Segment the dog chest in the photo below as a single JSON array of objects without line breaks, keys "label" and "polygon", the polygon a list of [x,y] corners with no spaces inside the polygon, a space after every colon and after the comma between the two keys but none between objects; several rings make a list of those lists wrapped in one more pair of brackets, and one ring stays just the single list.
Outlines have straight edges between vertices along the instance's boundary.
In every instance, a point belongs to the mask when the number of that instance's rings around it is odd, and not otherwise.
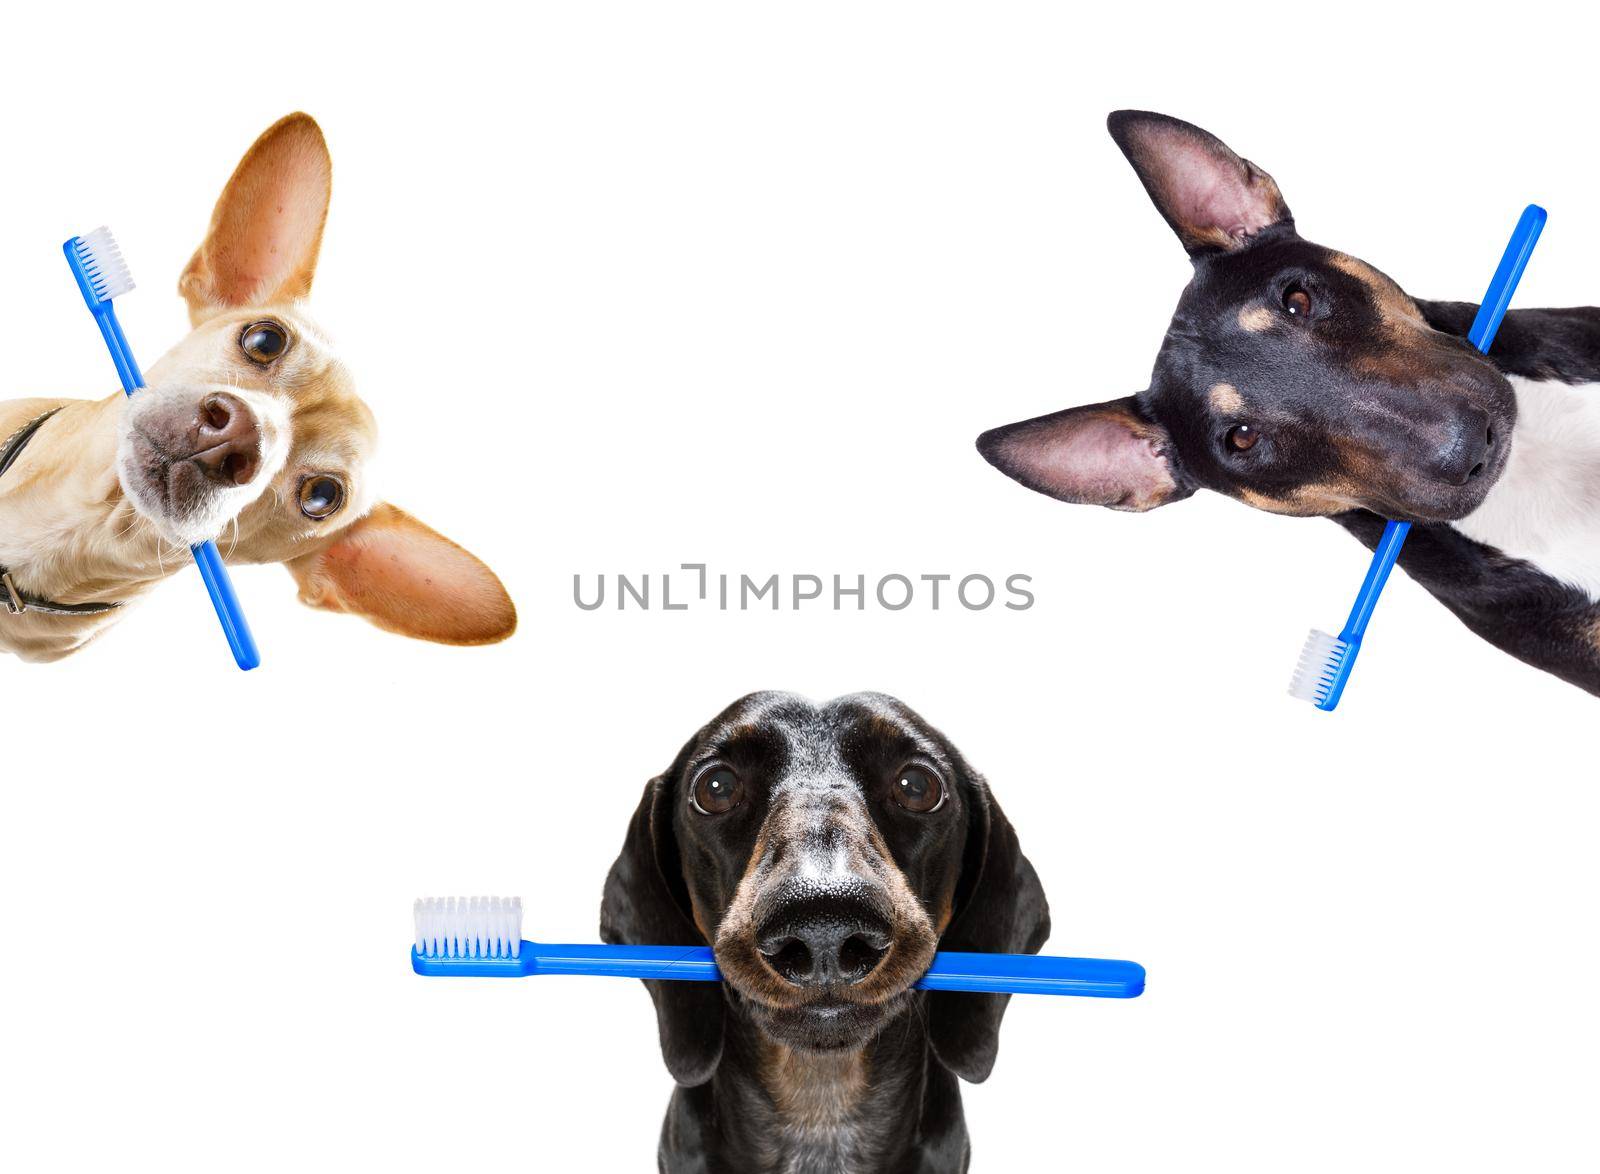
[{"label": "dog chest", "polygon": [[1600,384],[1573,385],[1511,377],[1517,396],[1517,420],[1506,470],[1478,510],[1452,525],[1463,535],[1529,563],[1551,577],[1584,591],[1593,600],[1600,601]]}]

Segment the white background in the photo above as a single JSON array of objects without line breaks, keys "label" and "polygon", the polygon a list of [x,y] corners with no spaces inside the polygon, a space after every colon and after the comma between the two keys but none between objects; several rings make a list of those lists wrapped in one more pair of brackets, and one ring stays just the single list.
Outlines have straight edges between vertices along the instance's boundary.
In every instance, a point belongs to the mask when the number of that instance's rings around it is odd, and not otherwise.
[{"label": "white background", "polygon": [[[1331,523],[1270,517],[1208,495],[1144,517],[1057,505],[1002,478],[971,449],[984,427],[1141,388],[1188,265],[1102,126],[1113,107],[1163,109],[1212,129],[1275,175],[1307,236],[1369,259],[1420,296],[1477,298],[1522,204],[1538,198],[1552,217],[1517,304],[1568,305],[1595,299],[1600,167],[1592,147],[1593,32],[1522,4],[1411,18],[1395,4],[1224,10],[995,6],[389,6],[363,15],[281,2],[266,8],[79,6],[69,27],[14,13],[0,55],[7,181],[0,195],[6,394],[110,394],[113,373],[57,251],[66,235],[110,222],[141,285],[118,305],[147,366],[186,329],[174,284],[236,159],[263,127],[296,107],[319,117],[335,157],[334,201],[312,311],[337,339],[385,430],[387,494],[489,560],[520,604],[521,632],[490,650],[436,649],[300,607],[281,568],[235,572],[267,663],[249,677],[234,672],[194,572],[182,572],[93,648],[55,667],[0,663],[1,1080],[7,1165],[18,1170],[226,1169],[650,1168],[669,1084],[645,992],[620,980],[428,983],[407,969],[411,898],[468,891],[524,895],[530,938],[593,940],[601,885],[642,787],[700,723],[749,689],[894,692],[943,728],[991,780],[1052,898],[1055,952],[1137,958],[1150,969],[1149,994],[1134,1002],[1015,999],[992,1080],[965,1093],[977,1171],[1591,1170],[1597,1165],[1594,700],[1481,644],[1402,575],[1389,588],[1345,705],[1329,717],[1283,694],[1304,631],[1341,622],[1367,555]],[[734,573],[1032,573],[1032,611],[578,612],[572,574],[664,572],[687,560]]]}]

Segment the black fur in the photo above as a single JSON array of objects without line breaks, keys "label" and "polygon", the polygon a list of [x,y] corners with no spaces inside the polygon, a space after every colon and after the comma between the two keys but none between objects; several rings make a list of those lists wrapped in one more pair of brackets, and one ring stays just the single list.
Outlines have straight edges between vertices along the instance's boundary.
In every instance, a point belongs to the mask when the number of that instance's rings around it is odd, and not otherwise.
[{"label": "black fur", "polygon": [[[705,944],[716,937],[742,879],[785,848],[774,790],[828,761],[847,776],[879,835],[930,921],[950,913],[940,949],[1035,953],[1049,934],[1048,907],[1036,874],[983,780],[936,730],[894,699],[863,693],[818,706],[785,694],[754,694],[736,703],[688,740],[669,769],[648,784],[605,888],[600,931],[606,942]],[[822,1171],[830,1160],[790,1132],[769,1080],[772,1058],[781,1048],[826,1063],[829,1057],[862,1055],[871,1077],[851,1110],[851,1171],[932,1173],[965,1170],[970,1155],[957,1077],[981,1082],[993,1067],[1006,996],[904,990],[888,1001],[885,1017],[840,1046],[810,1051],[772,1033],[770,1017],[730,978],[721,984],[646,982],[656,1006],[663,1056],[676,1084],[662,1129],[657,1162],[664,1172]],[[888,792],[909,757],[933,764],[946,782],[948,803],[930,817],[897,809]],[[710,762],[732,764],[742,781],[744,800],[733,812],[706,817],[690,804],[690,790]]]},{"label": "black fur", "polygon": [[1166,116],[1124,110],[1110,116],[1110,131],[1195,263],[1144,392],[991,430],[978,440],[983,456],[1026,486],[1065,500],[1143,511],[1208,488],[1275,512],[1332,517],[1371,547],[1386,517],[1414,523],[1399,564],[1475,632],[1505,651],[1588,691],[1600,694],[1600,605],[1529,564],[1472,540],[1450,525],[1478,508],[1504,470],[1516,426],[1516,399],[1506,375],[1577,384],[1600,381],[1600,308],[1512,310],[1485,357],[1465,341],[1477,307],[1469,303],[1418,301],[1370,265],[1303,239],[1272,179],[1205,131]]},{"label": "black fur", "polygon": [[[1600,308],[1587,306],[1555,309],[1510,309],[1496,335],[1488,358],[1504,373],[1541,381],[1552,380],[1573,384],[1600,382]],[[1435,329],[1464,339],[1479,308],[1476,303],[1416,300],[1428,323]]]},{"label": "black fur", "polygon": [[[1594,634],[1600,623],[1600,609],[1585,593],[1559,582],[1530,565],[1467,538],[1447,524],[1413,526],[1399,560],[1409,575],[1450,609],[1469,629],[1516,658],[1590,692],[1600,694],[1600,655],[1595,651]],[[1372,549],[1384,529],[1384,520],[1370,513],[1352,512],[1333,519]]]}]

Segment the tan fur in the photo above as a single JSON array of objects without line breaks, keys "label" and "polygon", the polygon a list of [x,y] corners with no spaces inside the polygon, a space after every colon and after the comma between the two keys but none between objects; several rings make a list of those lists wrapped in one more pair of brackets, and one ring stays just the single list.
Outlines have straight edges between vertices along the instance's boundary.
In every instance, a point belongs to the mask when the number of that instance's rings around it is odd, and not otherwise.
[{"label": "tan fur", "polygon": [[1271,309],[1264,305],[1257,305],[1245,306],[1238,314],[1238,323],[1242,329],[1252,333],[1262,333],[1269,329],[1276,321],[1276,317]]},{"label": "tan fur", "polygon": [[[509,598],[480,592],[477,585],[493,573],[473,555],[394,506],[381,503],[368,515],[352,525],[338,541],[286,563],[300,585],[300,600],[307,605],[362,615],[384,630],[442,643],[469,645],[491,643],[503,638],[517,623]],[[430,568],[420,579],[410,569],[418,564]]]},{"label": "tan fur", "polygon": [[[470,554],[394,507],[379,505],[367,470],[378,440],[375,418],[355,392],[354,380],[302,305],[313,281],[329,199],[331,166],[321,131],[308,115],[293,113],[266,131],[240,162],[217,204],[209,231],[179,281],[195,329],[147,371],[147,387],[130,400],[118,393],[98,401],[32,399],[0,403],[0,442],[49,407],[61,406],[0,481],[0,562],[26,592],[61,603],[129,602],[192,562],[178,518],[163,515],[155,486],[127,479],[139,463],[128,455],[127,439],[161,412],[180,417],[210,391],[226,391],[248,407],[261,439],[261,469],[248,485],[219,492],[217,544],[228,562],[289,562],[308,604],[362,615],[388,631],[453,644],[480,644],[506,638],[515,629],[515,608],[493,572]],[[0,648],[37,662],[58,659],[82,647],[121,615],[70,617],[0,612]],[[310,519],[299,510],[299,486],[318,474],[337,476],[346,488],[344,507],[325,520]],[[290,344],[270,366],[253,362],[239,346],[246,329],[265,320],[285,331]]]},{"label": "tan fur", "polygon": [[[755,898],[757,882],[756,874],[767,853],[768,835],[774,824],[770,817],[760,828],[731,903],[729,913],[725,913],[722,924],[726,924],[734,904],[739,906],[738,916],[744,925],[753,925],[752,909]],[[689,864],[685,861],[680,861],[681,874],[690,897],[691,917],[707,944],[713,944],[717,939],[717,934],[694,895],[695,887],[689,874]]]},{"label": "tan fur", "polygon": [[782,981],[766,963],[755,946],[754,913],[761,885],[781,882],[784,872],[762,868],[774,843],[799,842],[811,830],[825,823],[841,835],[851,866],[858,874],[871,876],[886,889],[893,912],[894,936],[888,955],[864,981],[841,990],[840,997],[861,1005],[881,1004],[902,994],[930,965],[939,934],[860,800],[830,796],[822,800],[804,793],[781,797],[768,813],[739,884],[713,939],[717,958],[726,979],[747,996],[772,1007],[790,1008],[804,1005],[809,997],[804,989]]},{"label": "tan fur", "polygon": [[1332,265],[1363,284],[1372,295],[1386,322],[1392,325],[1428,329],[1418,306],[1393,280],[1358,258],[1342,253],[1332,252],[1329,259]]},{"label": "tan fur", "polygon": [[1341,484],[1306,484],[1298,487],[1284,498],[1272,497],[1249,488],[1238,489],[1238,498],[1247,504],[1264,511],[1292,516],[1326,516],[1366,506],[1354,495],[1354,487]]},{"label": "tan fur", "polygon": [[700,905],[691,892],[690,897],[691,918],[706,944],[709,945],[714,939],[714,933],[707,920]]},{"label": "tan fur", "polygon": [[775,1108],[787,1127],[805,1133],[837,1130],[846,1126],[868,1089],[868,1066],[864,1051],[847,1051],[834,1053],[799,1051],[768,1040],[762,1040],[761,1080]]},{"label": "tan fur", "polygon": [[1225,416],[1234,416],[1242,412],[1244,405],[1243,397],[1236,387],[1227,383],[1218,383],[1211,388],[1208,394],[1211,407],[1217,414]]},{"label": "tan fur", "polygon": [[[320,127],[307,114],[296,112],[285,117],[264,132],[239,163],[214,210],[207,236],[180,277],[179,290],[189,303],[192,324],[197,325],[219,306],[251,305],[270,298],[300,300],[310,294],[331,192],[331,162]],[[288,241],[309,241],[290,258]]]},{"label": "tan fur", "polygon": [[940,901],[934,921],[935,935],[941,939],[953,919],[954,909],[954,885],[953,882]]}]

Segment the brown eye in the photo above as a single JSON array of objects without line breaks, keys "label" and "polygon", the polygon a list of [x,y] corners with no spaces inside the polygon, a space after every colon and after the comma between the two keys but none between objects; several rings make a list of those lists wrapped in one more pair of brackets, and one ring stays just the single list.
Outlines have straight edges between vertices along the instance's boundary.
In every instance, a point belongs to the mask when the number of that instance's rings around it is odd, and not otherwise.
[{"label": "brown eye", "polygon": [[733,770],[720,764],[714,764],[703,769],[696,777],[691,790],[691,802],[695,810],[705,815],[717,815],[725,813],[738,805],[743,800],[743,785]]},{"label": "brown eye", "polygon": [[1312,306],[1312,301],[1308,293],[1302,288],[1298,286],[1291,286],[1285,293],[1283,297],[1283,305],[1286,312],[1293,317],[1303,319],[1309,316]]},{"label": "brown eye", "polygon": [[945,789],[942,779],[929,768],[916,764],[908,764],[897,774],[893,789],[894,797],[899,806],[909,811],[920,814],[930,813],[942,806],[945,796]]},{"label": "brown eye", "polygon": [[316,520],[326,519],[339,510],[344,503],[345,493],[343,485],[337,478],[326,475],[312,475],[301,482],[298,497],[300,510],[306,517]]},{"label": "brown eye", "polygon": [[1226,445],[1231,451],[1240,453],[1248,451],[1254,447],[1260,438],[1260,432],[1248,425],[1237,425],[1227,432],[1225,438]]},{"label": "brown eye", "polygon": [[240,336],[240,347],[251,360],[262,365],[271,363],[285,351],[288,343],[287,331],[275,322],[263,321],[249,326]]}]

